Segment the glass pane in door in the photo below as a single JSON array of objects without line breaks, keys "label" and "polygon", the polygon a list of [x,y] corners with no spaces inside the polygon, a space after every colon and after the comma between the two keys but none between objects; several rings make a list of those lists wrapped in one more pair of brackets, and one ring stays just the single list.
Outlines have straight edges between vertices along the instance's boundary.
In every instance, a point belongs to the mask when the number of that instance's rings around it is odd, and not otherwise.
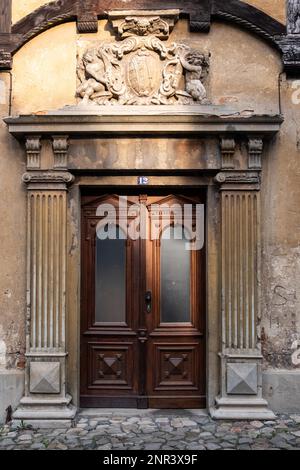
[{"label": "glass pane in door", "polygon": [[96,268],[95,289],[95,321],[98,323],[121,323],[126,321],[126,240],[120,236],[121,230],[117,226],[116,235],[116,239],[100,239],[98,235],[96,238],[96,257],[95,264]]},{"label": "glass pane in door", "polygon": [[161,241],[161,323],[185,323],[190,322],[190,281],[191,259],[191,252],[186,249],[187,240],[182,226],[169,226],[163,233]]}]

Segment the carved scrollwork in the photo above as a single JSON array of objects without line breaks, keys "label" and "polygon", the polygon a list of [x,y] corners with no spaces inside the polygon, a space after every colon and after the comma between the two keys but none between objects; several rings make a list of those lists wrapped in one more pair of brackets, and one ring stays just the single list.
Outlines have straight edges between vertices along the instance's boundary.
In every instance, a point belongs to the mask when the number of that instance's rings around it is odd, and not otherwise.
[{"label": "carved scrollwork", "polygon": [[209,66],[208,59],[202,52],[191,49],[188,45],[174,43],[169,46],[165,45],[161,40],[154,35],[148,36],[130,36],[121,42],[111,43],[100,43],[96,46],[87,49],[79,60],[78,67],[78,73],[79,85],[77,89],[77,95],[81,100],[81,104],[112,105],[116,104],[123,105],[147,105],[154,104],[161,105],[203,103],[207,102],[207,94],[206,89],[202,81]]},{"label": "carved scrollwork", "polygon": [[44,184],[62,184],[69,185],[73,183],[75,178],[71,173],[67,172],[47,173],[49,172],[37,172],[33,173],[25,173],[22,177],[23,182],[26,184],[37,184],[35,185]]},{"label": "carved scrollwork", "polygon": [[146,36],[150,34],[155,36],[159,35],[163,37],[169,37],[169,24],[158,16],[148,18],[130,17],[126,17],[124,21],[119,25],[118,31],[120,36],[124,37],[134,35],[142,36]]},{"label": "carved scrollwork", "polygon": [[226,171],[228,172],[222,172],[218,173],[215,177],[215,183],[221,185],[226,183],[233,184],[259,184],[260,182],[260,178],[258,173],[254,172],[230,172]]},{"label": "carved scrollwork", "polygon": [[287,16],[288,30],[288,34],[300,34],[300,0],[288,0]]}]

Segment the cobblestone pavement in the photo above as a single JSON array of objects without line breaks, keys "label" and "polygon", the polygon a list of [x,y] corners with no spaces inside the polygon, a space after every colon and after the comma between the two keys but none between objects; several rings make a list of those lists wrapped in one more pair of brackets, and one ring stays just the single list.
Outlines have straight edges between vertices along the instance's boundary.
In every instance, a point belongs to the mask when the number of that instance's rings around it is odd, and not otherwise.
[{"label": "cobblestone pavement", "polygon": [[214,421],[203,412],[186,410],[166,411],[137,411],[105,410],[101,413],[97,410],[87,410],[78,414],[76,427],[68,429],[27,429],[21,426],[17,428],[5,426],[0,431],[0,449],[12,450],[17,449],[29,449],[33,450],[52,449],[65,450],[69,449],[122,450],[207,450],[230,449],[246,450],[255,449],[300,449],[300,415],[280,415],[273,421],[232,422],[228,421]]}]

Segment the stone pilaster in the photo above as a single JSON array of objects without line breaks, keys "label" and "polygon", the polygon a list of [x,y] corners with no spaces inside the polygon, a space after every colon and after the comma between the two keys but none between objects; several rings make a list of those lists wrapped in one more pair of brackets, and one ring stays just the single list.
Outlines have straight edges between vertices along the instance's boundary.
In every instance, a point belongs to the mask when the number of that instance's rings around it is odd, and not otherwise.
[{"label": "stone pilaster", "polygon": [[258,168],[262,149],[261,142],[250,140],[248,157],[249,169],[244,171],[224,171],[216,176],[216,183],[220,186],[221,214],[221,307],[222,329],[222,344],[220,353],[221,363],[221,386],[220,395],[216,399],[216,407],[210,411],[213,417],[221,419],[269,419],[274,418],[274,414],[268,409],[267,401],[262,398],[262,356],[260,347],[258,327],[260,318],[260,277],[261,267],[260,254],[261,250],[260,237],[260,171],[251,171],[250,166]]},{"label": "stone pilaster", "polygon": [[67,218],[67,187],[73,180],[73,176],[67,172],[35,172],[24,174],[23,179],[28,189],[27,231],[27,299],[26,346],[26,368],[25,395],[13,417],[18,420],[65,420],[69,422],[75,415],[75,409],[71,404],[71,399],[66,390],[66,334],[65,330],[66,314],[66,271],[67,251],[66,240]]}]

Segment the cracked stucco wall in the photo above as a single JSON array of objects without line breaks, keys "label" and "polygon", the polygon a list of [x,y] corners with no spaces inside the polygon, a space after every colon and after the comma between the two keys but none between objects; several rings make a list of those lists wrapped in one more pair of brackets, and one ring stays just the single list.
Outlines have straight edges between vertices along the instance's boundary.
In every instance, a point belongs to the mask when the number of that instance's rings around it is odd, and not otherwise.
[{"label": "cracked stucco wall", "polygon": [[22,368],[24,363],[25,341],[24,323],[25,319],[25,255],[26,250],[25,241],[26,227],[25,223],[26,205],[25,193],[20,181],[25,169],[24,155],[20,145],[8,133],[2,118],[9,114],[10,88],[11,81],[9,73],[0,73],[0,189],[1,193],[0,212],[0,369],[12,369],[18,367]]},{"label": "cracked stucco wall", "polygon": [[279,135],[270,146],[268,153],[264,161],[263,174],[263,221],[262,234],[263,248],[262,265],[263,269],[262,282],[262,344],[266,367],[300,370],[300,362],[297,358],[297,350],[300,356],[300,152],[299,141],[300,105],[293,101],[293,80],[286,80],[283,74],[281,85],[281,92],[282,110],[285,120]]}]

